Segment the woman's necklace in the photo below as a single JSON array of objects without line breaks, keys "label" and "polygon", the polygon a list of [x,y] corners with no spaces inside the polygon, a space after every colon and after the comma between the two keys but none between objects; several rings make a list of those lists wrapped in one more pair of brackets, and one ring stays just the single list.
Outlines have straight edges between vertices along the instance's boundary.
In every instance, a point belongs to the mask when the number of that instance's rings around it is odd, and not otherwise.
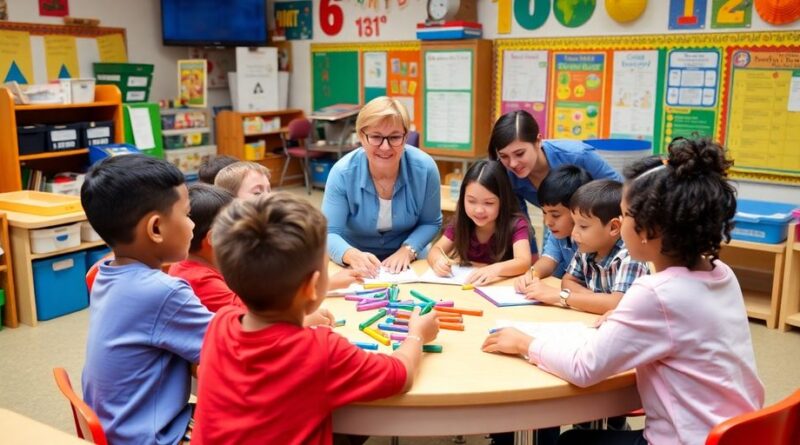
[{"label": "woman's necklace", "polygon": [[379,192],[379,197],[386,199],[390,199],[392,195],[392,191],[395,181],[391,180],[387,185],[388,180],[379,180],[373,177],[373,181],[377,188]]}]

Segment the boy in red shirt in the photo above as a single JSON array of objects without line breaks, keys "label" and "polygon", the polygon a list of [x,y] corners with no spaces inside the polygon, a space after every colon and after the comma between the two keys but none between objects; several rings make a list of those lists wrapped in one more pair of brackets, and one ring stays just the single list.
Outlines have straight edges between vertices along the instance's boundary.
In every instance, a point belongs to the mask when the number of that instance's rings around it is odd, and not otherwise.
[{"label": "boy in red shirt", "polygon": [[436,338],[438,325],[433,314],[411,316],[408,339],[390,356],[362,351],[327,326],[303,327],[303,318],[319,308],[327,289],[326,221],[324,216],[308,202],[286,193],[279,193],[256,200],[237,200],[221,212],[215,223],[212,235],[217,263],[228,284],[240,297],[248,308],[225,307],[218,312],[208,328],[200,357],[198,401],[192,444],[331,444],[333,439],[331,416],[333,410],[346,404],[389,397],[408,390],[420,361],[422,345]]}]

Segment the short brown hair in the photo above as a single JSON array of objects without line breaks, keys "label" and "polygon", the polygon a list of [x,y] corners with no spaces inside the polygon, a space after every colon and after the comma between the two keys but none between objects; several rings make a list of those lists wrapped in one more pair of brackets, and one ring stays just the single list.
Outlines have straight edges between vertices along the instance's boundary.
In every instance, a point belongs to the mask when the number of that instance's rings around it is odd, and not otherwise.
[{"label": "short brown hair", "polygon": [[226,155],[218,155],[206,159],[200,166],[198,172],[198,178],[200,182],[213,185],[216,177],[220,170],[221,170],[229,165],[239,162],[239,159]]},{"label": "short brown hair", "polygon": [[327,222],[323,214],[305,200],[283,191],[253,200],[236,200],[219,214],[212,229],[212,238],[216,260],[219,268],[229,286],[251,310],[283,310],[289,307],[297,290],[310,274],[326,266],[322,261],[326,245]]},{"label": "short brown hair", "polygon": [[614,180],[605,179],[603,180],[594,180],[580,187],[572,196],[569,207],[572,212],[578,212],[582,215],[589,217],[596,217],[605,225],[613,219],[621,216],[622,183]]},{"label": "short brown hair", "polygon": [[238,161],[223,168],[218,172],[214,180],[214,185],[224,189],[236,196],[247,172],[252,171],[263,174],[269,179],[270,175],[269,169],[262,165],[251,161]]}]

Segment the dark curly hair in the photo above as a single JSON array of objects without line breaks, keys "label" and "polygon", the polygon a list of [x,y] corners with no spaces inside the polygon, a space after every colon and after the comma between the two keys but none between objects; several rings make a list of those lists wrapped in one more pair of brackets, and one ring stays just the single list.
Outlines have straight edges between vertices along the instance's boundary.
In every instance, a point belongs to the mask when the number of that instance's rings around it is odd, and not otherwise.
[{"label": "dark curly hair", "polygon": [[718,259],[721,241],[729,241],[736,209],[736,192],[727,179],[727,170],[732,164],[725,156],[725,149],[719,144],[707,139],[688,139],[681,137],[673,139],[668,148],[669,155],[666,161],[656,157],[645,158],[625,168],[627,213],[634,218],[636,232],[644,231],[649,239],[659,234],[662,241],[662,254],[678,260],[689,269],[695,267],[704,255],[713,261]]}]

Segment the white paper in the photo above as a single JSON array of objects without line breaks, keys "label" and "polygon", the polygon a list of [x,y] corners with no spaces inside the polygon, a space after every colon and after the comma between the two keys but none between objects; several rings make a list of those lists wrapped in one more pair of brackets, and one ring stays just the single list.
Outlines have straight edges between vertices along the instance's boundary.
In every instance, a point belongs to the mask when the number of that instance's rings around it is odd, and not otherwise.
[{"label": "white paper", "polygon": [[387,52],[366,52],[363,54],[364,70],[364,87],[369,88],[387,88]]},{"label": "white paper", "polygon": [[344,296],[347,295],[354,294],[357,292],[363,291],[364,289],[363,285],[356,283],[352,283],[346,288],[335,289],[327,291],[327,296],[332,297]]},{"label": "white paper", "polygon": [[789,95],[788,100],[788,111],[793,112],[800,112],[800,77],[792,77],[791,79]]},{"label": "white paper", "polygon": [[398,284],[419,282],[419,276],[415,273],[413,269],[407,269],[397,274],[390,273],[389,271],[382,267],[379,274],[376,278],[366,279],[364,280],[364,284],[379,283]]},{"label": "white paper", "polygon": [[425,67],[426,85],[427,90],[472,90],[472,51],[431,51],[426,53]]},{"label": "white paper", "polygon": [[537,338],[549,338],[562,339],[567,338],[588,340],[598,331],[581,322],[526,322],[503,320],[497,320],[494,328],[515,328],[530,336]]},{"label": "white paper", "polygon": [[517,293],[513,286],[489,286],[476,288],[483,296],[493,301],[497,306],[527,305],[538,304],[538,301],[526,299],[525,294]]},{"label": "white paper", "polygon": [[505,51],[503,61],[502,86],[502,101],[529,102],[546,102],[547,84],[548,56],[547,51]]},{"label": "white paper", "polygon": [[76,46],[78,58],[79,70],[79,76],[74,76],[72,77],[90,78],[94,78],[94,72],[93,63],[101,61],[100,60],[99,52],[96,38],[76,38]]},{"label": "white paper", "polygon": [[155,147],[155,143],[149,109],[148,108],[128,107],[134,141],[135,146],[142,150],[151,149]]},{"label": "white paper", "polygon": [[613,137],[622,137],[652,140],[655,117],[655,98],[657,94],[658,62],[658,51],[615,51],[614,56],[614,65],[612,87],[611,125],[610,130]]},{"label": "white paper", "polygon": [[419,281],[425,283],[445,284],[452,285],[463,285],[466,281],[467,276],[476,269],[475,267],[454,265],[450,267],[453,275],[450,277],[442,277],[438,275],[430,268],[421,276],[419,277]]},{"label": "white paper", "polygon": [[435,142],[469,144],[472,129],[470,116],[471,104],[471,92],[428,92],[426,98],[427,109],[425,127],[427,133],[426,140]]},{"label": "white paper", "polygon": [[237,101],[234,105],[235,110],[240,112],[253,111],[273,111],[279,109],[279,89],[277,48],[269,47],[250,48],[246,47],[236,47],[236,73]]},{"label": "white paper", "polygon": [[409,116],[409,120],[413,123],[415,114],[414,115],[415,108],[414,104],[416,98],[408,96],[393,96],[392,98],[397,100],[401,102],[405,106]]}]

